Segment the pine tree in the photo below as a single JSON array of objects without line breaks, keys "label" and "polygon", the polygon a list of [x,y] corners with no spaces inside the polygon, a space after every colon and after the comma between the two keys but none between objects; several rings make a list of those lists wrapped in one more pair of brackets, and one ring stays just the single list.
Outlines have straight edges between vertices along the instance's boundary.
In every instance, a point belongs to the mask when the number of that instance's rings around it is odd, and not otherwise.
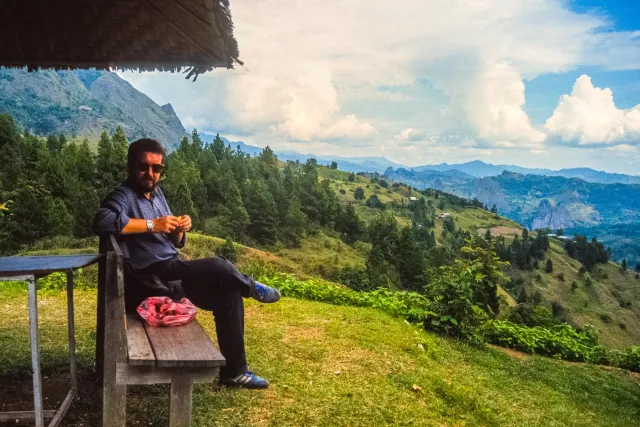
[{"label": "pine tree", "polygon": [[191,135],[192,142],[191,145],[191,152],[189,158],[192,162],[197,162],[203,150],[203,143],[199,135],[198,131],[194,128]]},{"label": "pine tree", "polygon": [[96,164],[94,156],[89,147],[88,141],[86,138],[79,146],[76,152],[74,161],[79,180],[80,179],[90,187],[93,187],[96,179]]},{"label": "pine tree", "polygon": [[96,164],[96,169],[98,189],[100,198],[104,198],[109,191],[117,184],[113,176],[114,164],[114,151],[112,141],[106,132],[102,132],[98,145],[98,152]]},{"label": "pine tree", "polygon": [[401,231],[399,235],[397,247],[395,252],[396,260],[396,267],[401,280],[402,285],[404,289],[416,291],[421,291],[425,284],[425,268],[424,257],[422,252],[414,237],[414,233],[411,227],[404,227]]},{"label": "pine tree", "polygon": [[67,208],[63,200],[59,198],[54,198],[50,196],[46,196],[43,202],[45,223],[47,232],[50,236],[66,235],[70,235],[73,233],[74,223],[74,218]]},{"label": "pine tree", "polygon": [[23,166],[23,161],[20,155],[20,137],[16,128],[14,120],[11,116],[4,114],[0,114],[0,166],[0,181],[5,188],[10,189],[14,189],[22,176]]},{"label": "pine tree", "polygon": [[369,286],[371,289],[380,288],[385,288],[389,289],[395,281],[395,273],[393,270],[393,266],[386,260],[383,252],[379,246],[373,246],[366,260],[366,272],[369,282]]},{"label": "pine tree", "polygon": [[59,150],[59,142],[58,138],[54,135],[49,135],[47,138],[47,147],[49,151],[53,153],[57,153]]},{"label": "pine tree", "polygon": [[361,238],[363,230],[363,225],[358,216],[353,205],[349,204],[344,208],[342,208],[336,226],[336,230],[340,232],[344,241],[351,245]]},{"label": "pine tree", "polygon": [[276,206],[271,194],[267,189],[265,183],[261,180],[254,180],[248,188],[248,192],[245,206],[250,218],[250,223],[247,228],[248,234],[260,243],[270,245],[277,243],[277,229],[278,219]]},{"label": "pine tree", "polygon": [[128,144],[126,136],[122,128],[119,125],[112,136],[113,153],[112,174],[114,181],[116,184],[125,180],[127,177],[128,172],[127,167],[127,162]]},{"label": "pine tree", "polygon": [[365,196],[364,190],[360,187],[359,187],[355,190],[354,195],[354,199],[357,200],[364,200]]},{"label": "pine tree", "polygon": [[250,222],[249,215],[246,210],[239,190],[233,177],[232,171],[228,170],[219,182],[222,200],[217,209],[222,218],[222,224],[224,228],[224,234],[233,236],[234,240],[243,241],[246,229]]},{"label": "pine tree", "polygon": [[224,141],[220,138],[219,134],[216,134],[216,136],[213,142],[212,146],[212,150],[217,160],[222,160],[224,156],[225,152],[225,146]]},{"label": "pine tree", "polygon": [[553,263],[551,259],[549,258],[546,263],[545,268],[545,272],[550,273],[554,272],[553,271]]},{"label": "pine tree", "polygon": [[354,182],[355,180],[355,175],[353,172],[349,174],[348,179],[349,182]]},{"label": "pine tree", "polygon": [[626,272],[628,268],[627,260],[625,259],[623,259],[621,264],[621,268],[622,272]]},{"label": "pine tree", "polygon": [[491,213],[496,214],[498,213],[497,207],[494,203],[490,211]]},{"label": "pine tree", "polygon": [[185,180],[183,179],[178,183],[177,190],[169,202],[173,214],[177,216],[188,215],[192,218],[192,223],[198,220],[198,213],[193,201],[190,189]]},{"label": "pine tree", "polygon": [[290,202],[286,211],[280,233],[282,236],[282,240],[290,245],[299,246],[308,226],[308,221],[306,216],[302,211],[300,202],[298,198],[294,196]]}]

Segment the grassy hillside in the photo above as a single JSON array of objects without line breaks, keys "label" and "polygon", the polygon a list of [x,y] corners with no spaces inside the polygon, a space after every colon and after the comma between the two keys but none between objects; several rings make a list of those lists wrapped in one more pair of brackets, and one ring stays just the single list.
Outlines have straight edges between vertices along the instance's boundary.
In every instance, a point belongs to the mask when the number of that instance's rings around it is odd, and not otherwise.
[{"label": "grassy hillside", "polygon": [[[567,255],[560,242],[552,241],[547,256],[553,261],[554,269],[553,273],[546,273],[543,267],[546,259],[540,263],[541,268],[531,272],[510,271],[510,275],[521,275],[525,279],[530,296],[538,290],[542,293],[544,304],[550,307],[553,302],[558,303],[568,311],[568,317],[579,326],[589,324],[597,326],[601,332],[600,341],[607,346],[621,349],[640,342],[640,280],[635,278],[635,273],[629,272],[622,274],[618,265],[613,263],[598,266],[591,275],[593,285],[589,287],[585,286],[585,279],[579,272],[581,264]],[[379,214],[379,210],[366,207],[364,200],[356,201],[353,196],[356,188],[362,187],[365,192],[365,199],[374,193],[385,203],[393,202],[406,205],[410,196],[420,197],[420,194],[404,186],[383,188],[365,177],[357,176],[354,182],[348,182],[348,173],[323,167],[319,169],[321,177],[331,179],[331,186],[337,191],[344,189],[346,194],[340,196],[343,202],[356,204],[358,212],[365,221],[369,220]],[[521,226],[513,221],[493,214],[482,209],[451,206],[443,210],[437,209],[437,216],[448,212],[454,219],[456,226],[471,232],[483,234],[488,229],[499,227],[509,232],[513,229],[521,230]],[[394,209],[398,222],[404,225],[411,223],[407,210]],[[439,239],[442,232],[442,220],[436,220],[436,238]],[[509,295],[501,290],[508,304],[514,304],[516,295]],[[326,253],[325,257],[330,258],[331,247],[318,249]],[[571,285],[574,280],[578,283],[578,289],[571,291]],[[427,197],[427,200],[431,200],[437,205],[437,200]],[[563,282],[559,277],[560,273],[564,278]],[[537,275],[542,276],[539,281]]]},{"label": "grassy hillside", "polygon": [[[547,273],[541,268],[532,272],[525,272],[523,275],[531,285],[532,292],[540,289],[545,301],[559,303],[571,312],[571,318],[579,325],[591,324],[597,326],[601,332],[600,341],[604,344],[613,348],[621,348],[640,343],[640,280],[635,278],[635,273],[630,272],[622,273],[619,265],[612,263],[598,265],[591,274],[592,285],[588,287],[586,276],[579,274],[581,264],[567,255],[563,247],[557,241],[552,241],[550,250],[546,253],[553,263],[553,273]],[[573,281],[578,285],[577,289],[572,290]],[[536,275],[540,275],[542,280],[537,280]]]},{"label": "grassy hillside", "polygon": [[[343,307],[285,298],[279,304],[262,305],[248,300],[246,314],[246,340],[250,367],[273,382],[271,388],[264,392],[230,390],[207,384],[195,387],[193,426],[233,425],[293,426],[378,425],[452,426],[474,425],[497,426],[634,426],[640,419],[640,378],[626,372],[589,365],[573,364],[489,348],[476,348],[432,335],[373,309]],[[5,314],[0,317],[0,375],[2,381],[0,410],[20,410],[29,405],[30,361],[25,288],[19,285],[2,283],[0,292]],[[93,359],[96,297],[95,289],[78,289],[76,293],[76,321],[81,380],[81,398],[75,402],[65,422],[69,426],[97,425],[99,417],[95,410],[100,398],[91,372]],[[66,323],[60,313],[65,311],[65,293],[58,290],[40,291],[40,313],[43,365],[45,369],[45,402],[54,402],[63,397],[66,357]],[[128,403],[129,424],[159,426],[167,424],[168,386],[139,386],[130,388]],[[201,311],[198,317],[211,336],[215,336],[212,318]]]},{"label": "grassy hillside", "polygon": [[[568,311],[567,317],[577,325],[593,324],[601,331],[600,341],[609,347],[621,349],[640,342],[640,280],[635,278],[635,273],[621,274],[618,266],[612,263],[598,266],[591,275],[592,287],[585,286],[585,278],[579,274],[580,263],[567,255],[558,241],[552,241],[547,256],[553,262],[554,270],[551,274],[544,271],[545,258],[540,264],[541,268],[530,272],[524,272],[513,269],[508,273],[512,276],[522,276],[527,284],[527,294],[532,295],[539,290],[543,298],[543,304],[550,308],[554,302]],[[250,272],[270,271],[292,273],[302,279],[320,277],[327,279],[338,269],[347,266],[363,266],[371,245],[359,242],[352,246],[345,244],[335,235],[319,232],[306,237],[298,248],[287,248],[269,252],[241,246],[239,260],[241,267]],[[324,167],[318,167],[320,179],[329,179],[331,187],[335,190],[342,202],[354,204],[361,218],[366,222],[380,214],[381,210],[367,207],[364,201],[374,193],[383,202],[389,204],[394,203],[393,212],[401,225],[410,225],[410,212],[406,208],[410,196],[421,196],[404,185],[384,188],[365,177],[356,175],[353,182],[349,182],[349,173]],[[454,219],[456,226],[474,233],[484,234],[487,229],[508,231],[521,228],[517,223],[481,209],[450,206],[436,210],[437,216],[448,212]],[[186,257],[198,258],[215,252],[216,247],[223,243],[221,239],[191,233],[189,243],[183,252]],[[74,246],[76,252],[96,250],[97,244],[96,239],[85,241],[68,241],[39,245],[39,249]],[[518,295],[510,295],[502,289],[500,291],[508,305],[514,305]],[[353,194],[359,186],[365,191],[365,200],[354,200]],[[438,219],[435,225],[437,240],[442,235],[442,220]],[[571,287],[574,280],[579,287],[572,291]],[[427,197],[438,207],[438,200]],[[564,278],[563,282],[559,277],[560,273]]]}]

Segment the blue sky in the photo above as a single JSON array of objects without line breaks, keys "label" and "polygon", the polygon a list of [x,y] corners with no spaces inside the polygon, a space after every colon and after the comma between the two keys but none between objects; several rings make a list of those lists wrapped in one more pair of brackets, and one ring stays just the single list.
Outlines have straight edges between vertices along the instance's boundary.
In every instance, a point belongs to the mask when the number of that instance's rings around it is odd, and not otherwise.
[{"label": "blue sky", "polygon": [[241,140],[253,145],[325,155],[367,156],[380,155],[410,166],[443,162],[460,162],[478,159],[490,162],[554,168],[587,166],[603,170],[633,174],[640,174],[640,1],[482,0],[397,0],[392,7],[384,0],[351,0],[347,3],[328,0],[265,0],[257,3],[250,0],[234,0],[231,6],[243,66],[233,70],[215,70],[192,83],[173,73],[126,73],[120,74],[159,103],[171,102],[186,128],[221,133],[233,140]]}]

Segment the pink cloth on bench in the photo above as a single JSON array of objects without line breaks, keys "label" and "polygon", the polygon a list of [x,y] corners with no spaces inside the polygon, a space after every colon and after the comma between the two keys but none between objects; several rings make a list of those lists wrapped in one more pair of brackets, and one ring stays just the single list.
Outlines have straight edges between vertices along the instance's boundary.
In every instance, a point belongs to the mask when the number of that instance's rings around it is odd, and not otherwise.
[{"label": "pink cloth on bench", "polygon": [[137,308],[138,313],[151,327],[174,326],[179,326],[186,325],[196,317],[197,309],[186,297],[177,302],[168,297],[149,297],[142,302]]}]

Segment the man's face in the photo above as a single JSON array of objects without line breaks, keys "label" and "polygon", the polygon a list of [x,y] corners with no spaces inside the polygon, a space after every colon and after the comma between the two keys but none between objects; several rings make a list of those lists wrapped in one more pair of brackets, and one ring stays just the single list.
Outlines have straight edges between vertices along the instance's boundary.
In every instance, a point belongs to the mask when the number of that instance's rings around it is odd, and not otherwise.
[{"label": "man's face", "polygon": [[147,152],[138,153],[138,159],[132,172],[136,183],[143,192],[152,192],[158,184],[163,166],[163,154]]}]

